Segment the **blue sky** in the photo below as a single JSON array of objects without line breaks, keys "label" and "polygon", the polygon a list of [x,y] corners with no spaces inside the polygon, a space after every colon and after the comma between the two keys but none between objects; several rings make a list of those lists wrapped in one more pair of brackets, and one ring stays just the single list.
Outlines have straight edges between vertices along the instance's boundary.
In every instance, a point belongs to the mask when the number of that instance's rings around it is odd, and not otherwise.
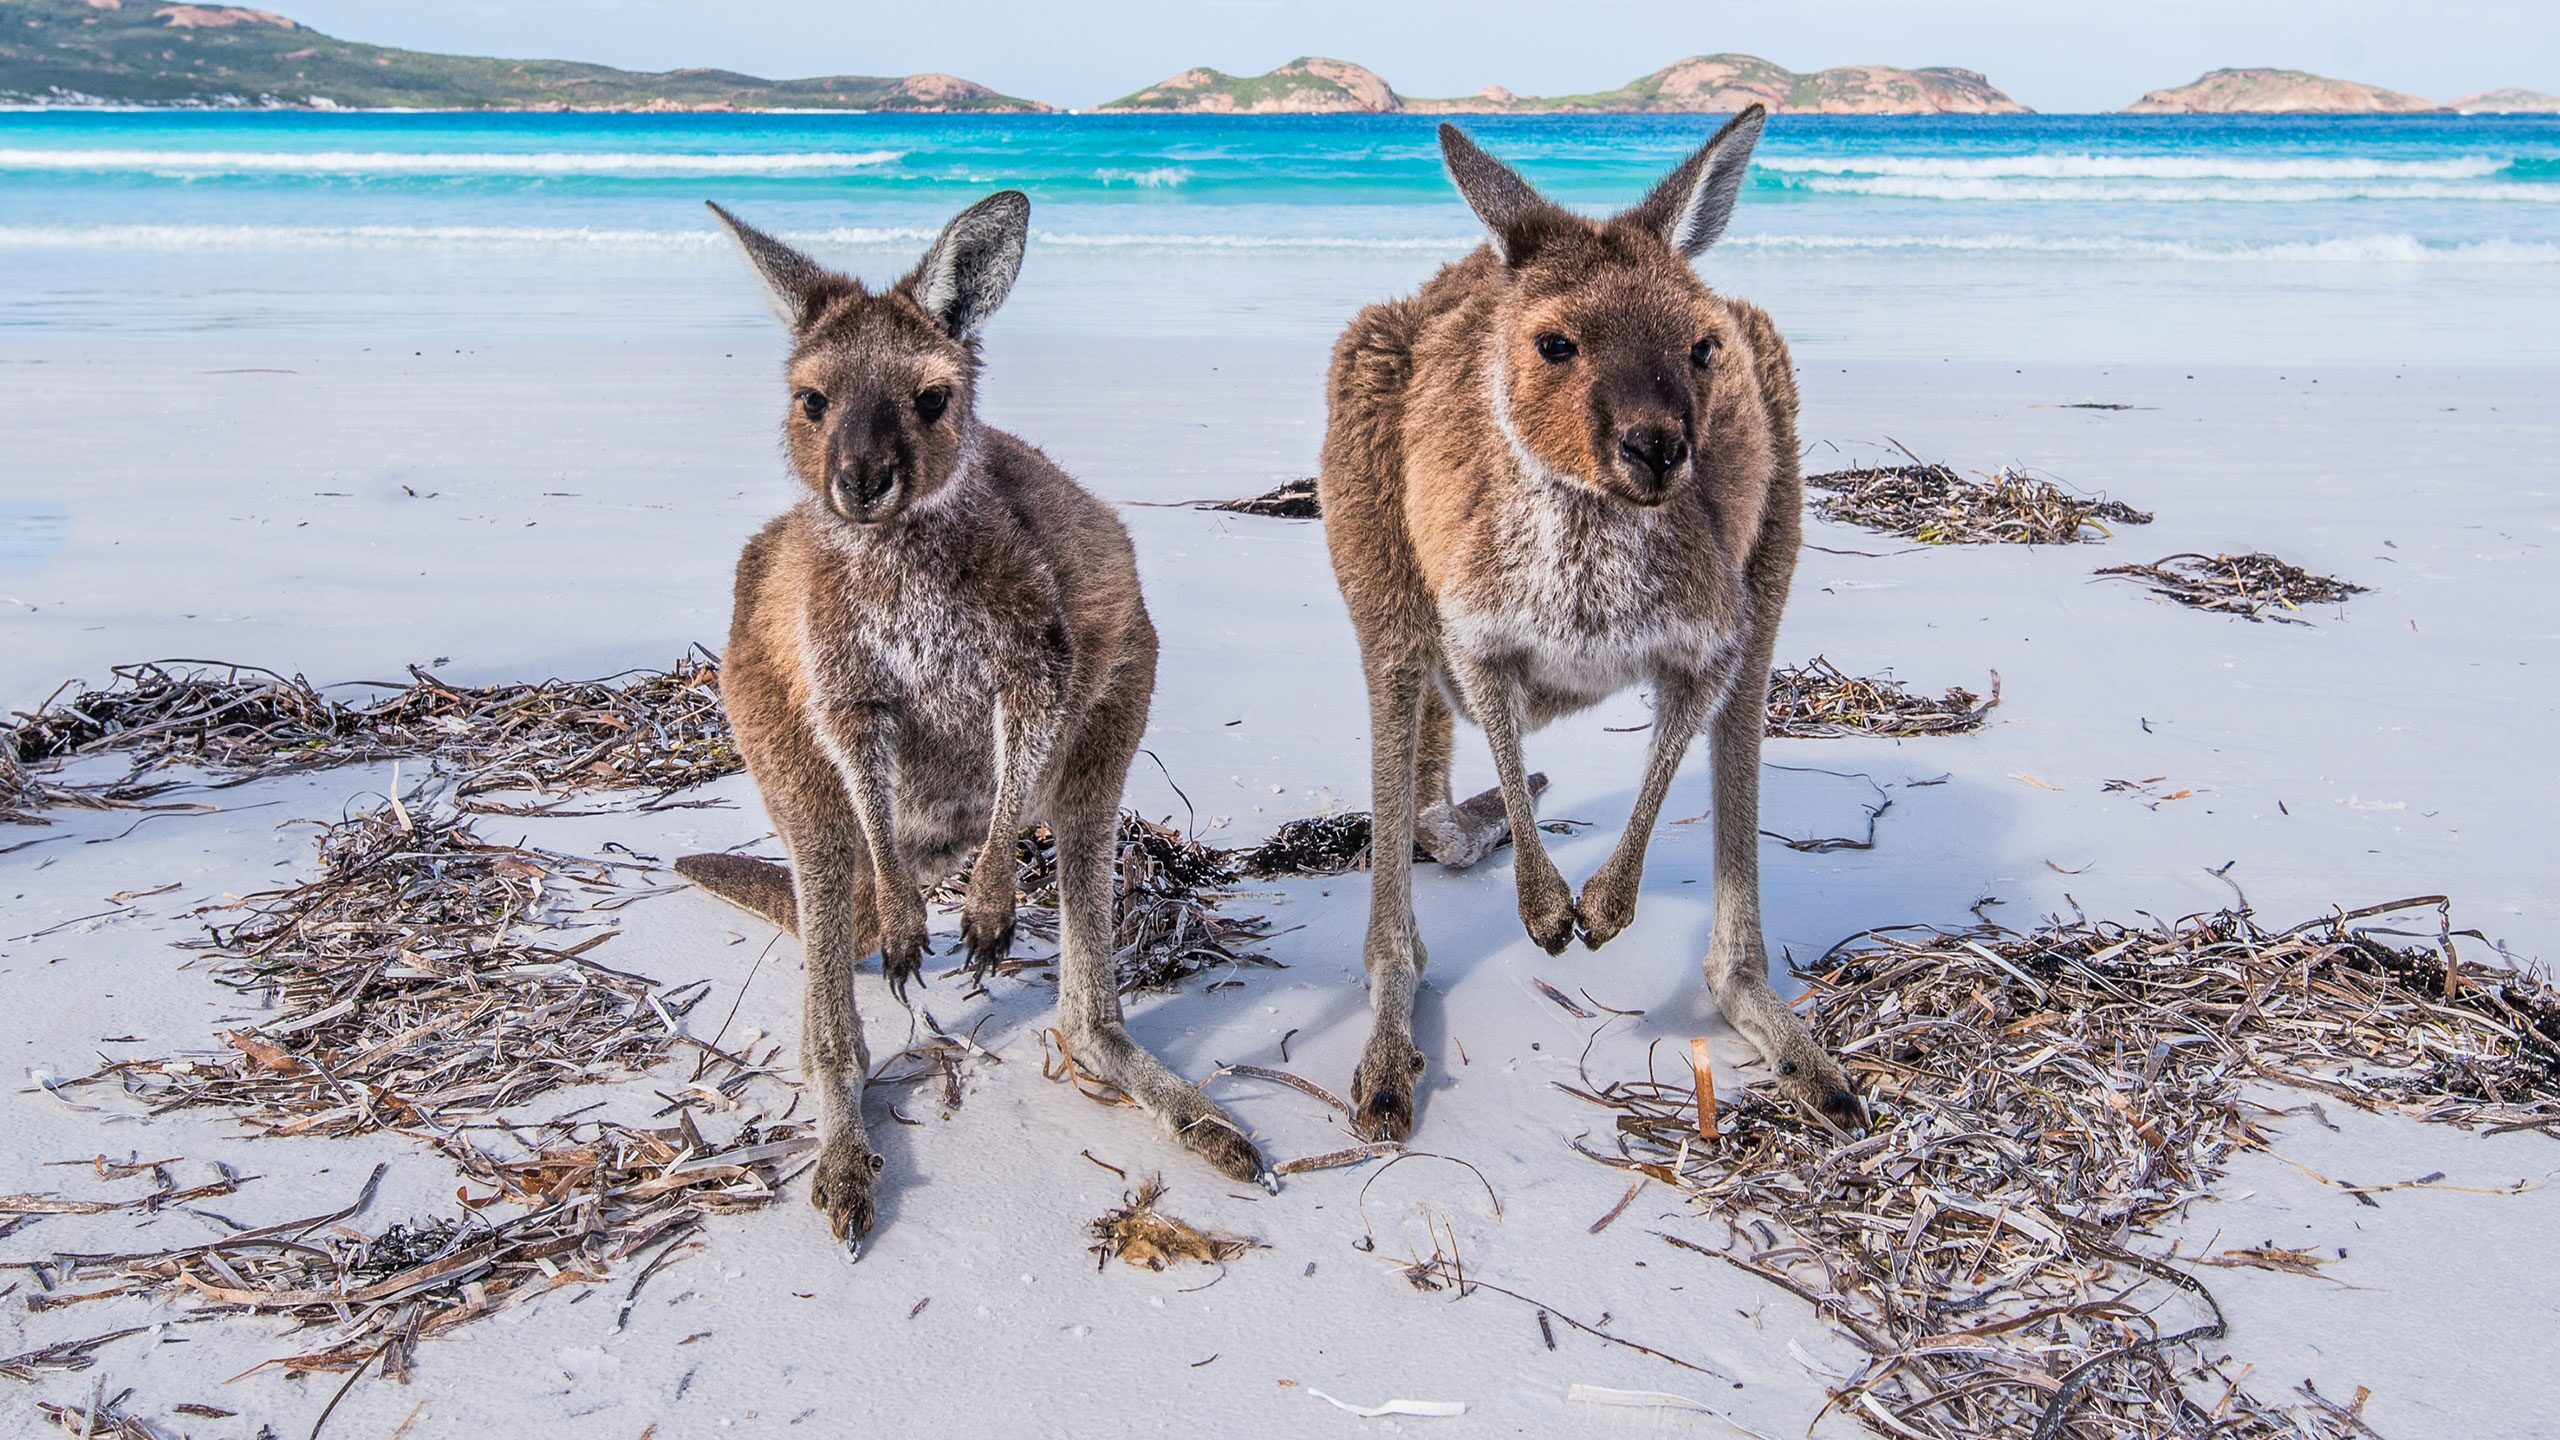
[{"label": "blue sky", "polygon": [[1686,55],[1726,50],[1755,53],[1801,71],[1856,62],[1974,67],[2028,106],[2057,111],[2117,109],[2148,89],[2184,83],[2215,66],[2271,65],[2305,69],[2444,99],[2510,84],[2560,92],[2560,0],[2117,0],[1489,0],[938,0],[886,4],[847,0],[254,0],[345,38],[453,52],[583,59],[648,70],[702,64],[777,76],[943,70],[1058,105],[1090,106],[1197,64],[1253,74],[1301,54],[1325,54],[1369,65],[1408,95],[1458,95],[1495,82],[1522,93],[1560,94],[1612,87]]}]

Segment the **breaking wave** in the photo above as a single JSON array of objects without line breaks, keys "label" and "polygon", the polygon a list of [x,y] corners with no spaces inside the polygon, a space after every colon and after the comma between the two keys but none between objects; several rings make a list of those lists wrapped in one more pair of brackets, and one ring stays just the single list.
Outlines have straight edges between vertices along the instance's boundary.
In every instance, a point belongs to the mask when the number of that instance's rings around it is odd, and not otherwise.
[{"label": "breaking wave", "polygon": [[[2497,239],[2441,245],[2394,232],[2286,242],[2219,246],[2181,241],[2015,235],[1745,235],[1726,238],[1718,249],[1743,254],[2016,254],[2108,260],[2222,263],[2560,265],[2560,244]],[[729,243],[714,231],[578,227],[361,225],[357,226],[132,225],[0,225],[0,248],[184,251],[247,250],[292,251],[381,249],[669,254],[723,251]],[[1099,252],[1328,254],[1333,253],[1420,253],[1456,256],[1477,242],[1473,235],[1342,236],[1040,231],[1034,241],[1046,249]],[[842,227],[784,232],[787,239],[814,247],[910,249],[934,238],[933,228]]]},{"label": "breaking wave", "polygon": [[895,163],[907,153],[899,150],[750,153],[589,152],[572,151],[510,152],[278,151],[75,148],[71,149],[0,148],[0,171],[35,171],[327,175],[594,175],[621,174],[748,175],[821,173],[864,169]]}]

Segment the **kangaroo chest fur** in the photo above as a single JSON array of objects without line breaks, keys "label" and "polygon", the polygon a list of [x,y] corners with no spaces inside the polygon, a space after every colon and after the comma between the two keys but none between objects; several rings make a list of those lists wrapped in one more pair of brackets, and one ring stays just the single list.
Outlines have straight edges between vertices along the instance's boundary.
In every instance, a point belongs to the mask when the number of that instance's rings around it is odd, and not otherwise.
[{"label": "kangaroo chest fur", "polygon": [[1447,649],[1518,677],[1532,726],[1581,709],[1668,671],[1706,674],[1739,643],[1747,601],[1737,567],[1726,562],[1711,531],[1680,502],[1646,510],[1588,492],[1556,477],[1522,475],[1516,503],[1493,508],[1475,541],[1473,563],[1457,570],[1438,598]]},{"label": "kangaroo chest fur", "polygon": [[[1041,667],[1032,658],[1052,631],[1036,618],[1041,607],[998,603],[997,584],[971,564],[977,550],[965,527],[925,514],[882,534],[827,527],[826,552],[842,583],[824,588],[804,617],[803,663],[810,669],[809,695],[827,697],[831,710],[865,706],[887,716],[896,777],[896,814],[900,844],[922,879],[946,876],[984,836],[996,783],[999,691],[1021,696]],[[821,733],[844,734],[842,715],[822,716]]]}]

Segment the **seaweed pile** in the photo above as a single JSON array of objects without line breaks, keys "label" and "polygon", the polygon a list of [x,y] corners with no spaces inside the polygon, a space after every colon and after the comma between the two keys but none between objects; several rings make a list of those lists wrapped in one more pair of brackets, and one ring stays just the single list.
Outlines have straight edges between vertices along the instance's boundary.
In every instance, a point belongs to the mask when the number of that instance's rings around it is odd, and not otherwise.
[{"label": "seaweed pile", "polygon": [[2150,564],[2100,568],[2096,575],[2136,580],[2153,592],[2190,608],[2284,623],[2307,623],[2296,614],[2304,605],[2342,602],[2367,587],[2312,573],[2266,553],[2207,556],[2193,552],[2171,555]]},{"label": "seaweed pile", "polygon": [[[2305,1389],[2284,1403],[2256,1397],[2228,1367],[2193,1348],[2224,1333],[2215,1298],[2159,1244],[2158,1234],[2225,1171],[2236,1152],[2268,1144],[2246,1087],[2268,1080],[2369,1109],[2472,1128],[2560,1130],[2560,992],[2529,974],[2460,958],[2441,896],[2358,909],[2274,932],[2237,910],[2136,929],[2074,920],[2030,932],[1879,931],[1851,937],[1815,967],[1810,1020],[1818,1037],[1851,1068],[1877,1113],[1870,1133],[1845,1142],[1756,1087],[1717,1105],[1704,1135],[1689,1074],[1575,1090],[1614,1114],[1618,1154],[1583,1153],[1673,1186],[1726,1227],[1720,1247],[1666,1232],[1667,1243],[1740,1267],[1803,1300],[1869,1358],[1834,1388],[1835,1404],[1880,1437],[1941,1439],[2368,1435],[2352,1409]],[[2233,1251],[2202,1263],[2317,1267],[2319,1256]]]},{"label": "seaweed pile", "polygon": [[1807,488],[1826,492],[1812,507],[1825,518],[1904,536],[1925,544],[2067,544],[2106,538],[2109,524],[2149,524],[2154,517],[2121,502],[2079,495],[2051,482],[2005,468],[1979,480],[1963,476],[1944,464],[1916,463],[1900,465],[1860,466],[1805,477]]},{"label": "seaweed pile", "polygon": [[674,994],[588,958],[612,931],[561,948],[548,943],[549,915],[571,891],[615,901],[626,893],[619,874],[636,866],[485,842],[460,819],[418,818],[396,802],[325,828],[320,836],[318,878],[234,902],[245,914],[196,944],[219,957],[216,979],[265,1007],[257,1021],[222,1035],[227,1048],[218,1054],[117,1062],[87,1080],[117,1079],[157,1110],[217,1104],[270,1134],[350,1135],[388,1128],[441,1133],[569,1084],[648,1069],[677,1039],[676,1021],[709,985]]},{"label": "seaweed pile", "polygon": [[[665,794],[743,769],[719,705],[716,659],[699,651],[668,671],[637,671],[586,681],[554,680],[484,687],[453,686],[413,666],[411,682],[372,704],[350,704],[324,696],[304,678],[246,665],[177,660],[118,666],[109,687],[51,699],[1,732],[14,762],[30,768],[108,752],[127,757],[131,773],[106,789],[129,794],[146,774],[181,767],[210,771],[224,784],[401,756],[430,758],[458,773],[462,797],[500,790],[576,793],[601,788],[650,789]],[[518,813],[524,808],[476,801],[473,808]]]},{"label": "seaweed pile", "polygon": [[327,1333],[319,1347],[266,1362],[289,1372],[365,1370],[405,1381],[414,1367],[417,1342],[557,1287],[602,1283],[619,1267],[637,1265],[614,1329],[627,1322],[632,1300],[654,1272],[693,1248],[688,1241],[707,1214],[762,1207],[778,1193],[780,1162],[816,1143],[790,1127],[745,1126],[726,1144],[706,1142],[687,1115],[673,1128],[639,1129],[607,1122],[556,1123],[541,1128],[520,1157],[501,1160],[457,1139],[441,1145],[465,1174],[459,1215],[420,1222],[396,1222],[369,1234],[344,1224],[368,1209],[386,1167],[378,1166],[353,1203],[337,1211],[165,1250],[58,1256],[45,1278],[50,1288],[109,1281],[113,1291],[201,1299],[210,1313],[284,1316]]},{"label": "seaweed pile", "polygon": [[2000,681],[1995,671],[1987,699],[1961,687],[1950,687],[1938,701],[1912,692],[1892,678],[1850,676],[1820,655],[1800,666],[1776,668],[1771,675],[1766,733],[1770,738],[1828,738],[1856,735],[1904,737],[1963,733],[1979,729],[2000,699]]},{"label": "seaweed pile", "polygon": [[[1114,875],[1116,925],[1114,965],[1120,991],[1169,990],[1213,967],[1279,966],[1254,948],[1271,932],[1264,916],[1228,916],[1221,909],[1238,874],[1233,855],[1129,810],[1120,814]],[[1044,825],[1025,829],[1016,847],[1017,931],[1053,940],[1058,934],[1058,872],[1054,837]],[[966,871],[932,893],[945,904],[957,904],[966,891]],[[1008,974],[1053,963],[1053,959],[1011,959],[998,968]]]}]

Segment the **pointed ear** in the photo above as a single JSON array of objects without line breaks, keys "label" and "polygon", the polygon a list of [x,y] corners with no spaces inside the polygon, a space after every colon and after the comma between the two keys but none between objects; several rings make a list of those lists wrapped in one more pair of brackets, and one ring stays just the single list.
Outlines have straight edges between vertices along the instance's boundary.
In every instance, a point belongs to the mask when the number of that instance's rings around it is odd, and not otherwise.
[{"label": "pointed ear", "polygon": [[1508,265],[1524,260],[1541,228],[1563,213],[1517,173],[1485,152],[1453,125],[1443,123],[1438,132],[1444,160],[1451,179],[1490,234],[1496,256]]},{"label": "pointed ear", "polygon": [[717,203],[705,203],[738,243],[759,278],[768,301],[777,316],[796,333],[807,325],[828,298],[851,286],[849,282],[801,252],[743,222]]},{"label": "pointed ear", "polygon": [[1009,190],[986,197],[958,215],[949,223],[915,270],[900,283],[917,305],[957,340],[970,342],[1007,296],[1020,271],[1027,241],[1029,200],[1022,192]]},{"label": "pointed ear", "polygon": [[1622,222],[1652,230],[1685,259],[1695,259],[1720,236],[1738,199],[1753,149],[1766,121],[1766,109],[1755,103],[1729,121],[1711,140],[1667,176],[1642,203],[1619,218]]}]

